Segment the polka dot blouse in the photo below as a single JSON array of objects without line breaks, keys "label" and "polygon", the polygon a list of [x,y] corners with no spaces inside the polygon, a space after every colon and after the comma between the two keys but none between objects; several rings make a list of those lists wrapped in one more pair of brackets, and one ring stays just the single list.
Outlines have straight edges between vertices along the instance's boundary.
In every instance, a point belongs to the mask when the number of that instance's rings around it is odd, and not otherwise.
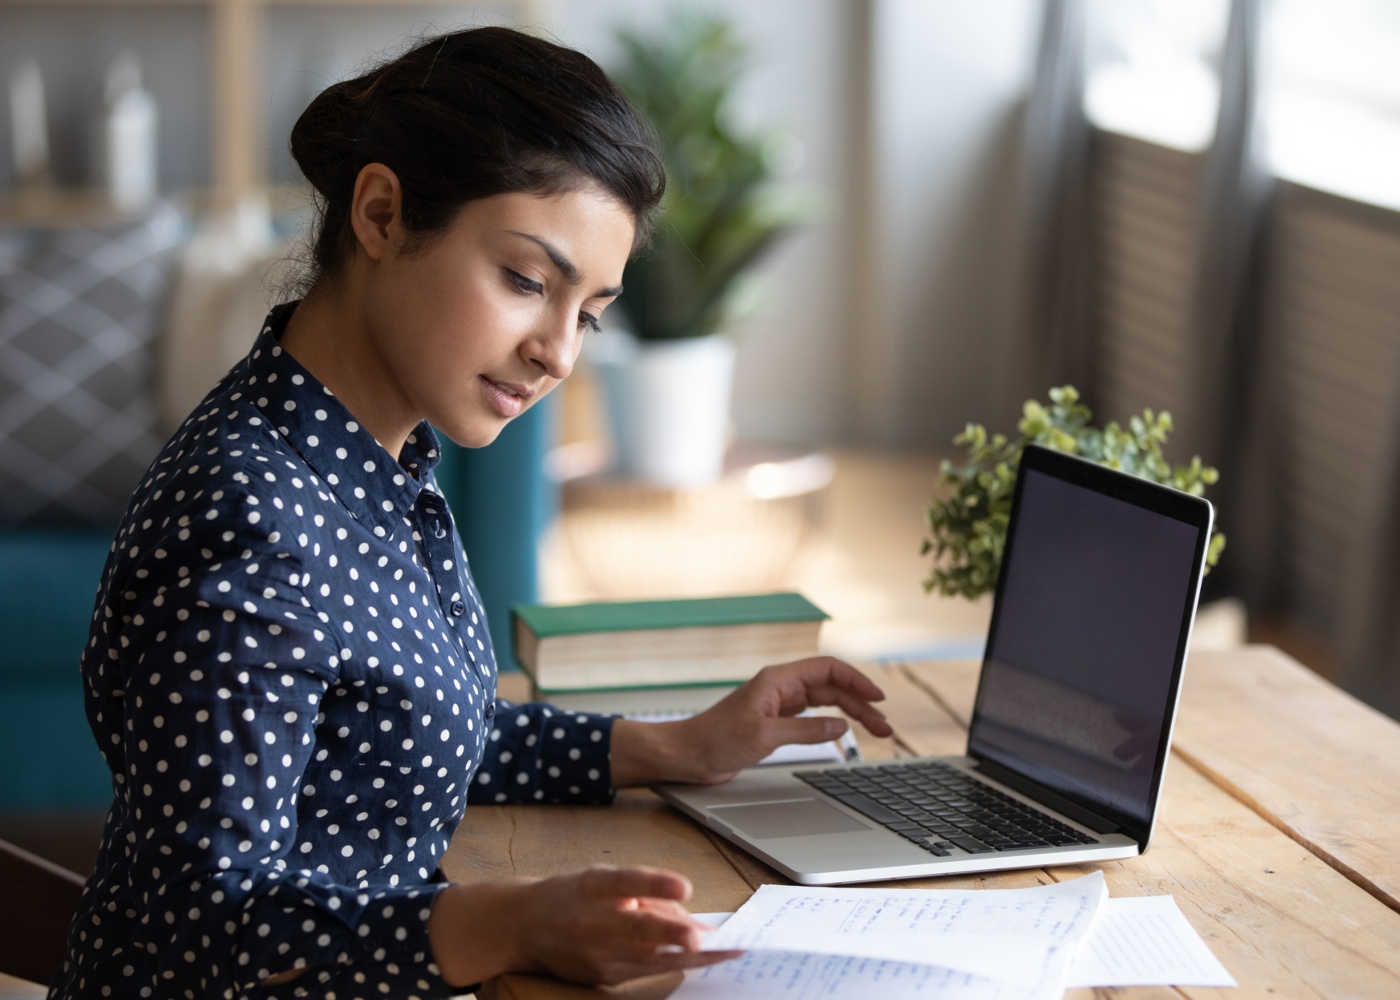
[{"label": "polka dot blouse", "polygon": [[[468,802],[609,802],[609,717],[567,714],[543,704],[514,705],[495,699],[496,667],[484,616],[449,510],[432,477],[438,447],[431,429],[420,424],[396,462],[333,396],[277,344],[293,305],[275,310],[249,356],[227,375],[167,444],[134,494],[103,573],[83,668],[89,720],[113,776],[115,799],[51,997],[433,997],[451,993],[432,962],[426,924],[435,894],[445,886],[437,867]],[[289,984],[267,988],[260,981],[295,967],[308,970]]]}]

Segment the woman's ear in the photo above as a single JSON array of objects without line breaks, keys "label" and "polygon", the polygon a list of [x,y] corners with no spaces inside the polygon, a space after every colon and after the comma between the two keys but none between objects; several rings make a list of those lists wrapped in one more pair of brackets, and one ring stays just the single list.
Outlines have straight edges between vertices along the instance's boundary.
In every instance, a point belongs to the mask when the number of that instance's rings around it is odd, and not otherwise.
[{"label": "woman's ear", "polygon": [[395,173],[382,163],[370,163],[362,168],[356,179],[351,205],[351,224],[359,243],[371,260],[381,261],[403,237],[401,183]]}]

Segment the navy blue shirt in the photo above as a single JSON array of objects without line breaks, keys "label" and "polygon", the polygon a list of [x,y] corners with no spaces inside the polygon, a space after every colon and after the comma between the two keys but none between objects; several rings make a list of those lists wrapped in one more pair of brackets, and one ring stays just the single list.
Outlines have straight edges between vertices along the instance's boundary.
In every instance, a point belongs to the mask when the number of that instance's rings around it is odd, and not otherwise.
[{"label": "navy blue shirt", "polygon": [[[89,721],[113,776],[115,799],[51,997],[430,997],[450,994],[431,959],[426,920],[441,882],[437,867],[468,802],[609,802],[610,719],[496,700],[496,666],[483,611],[450,512],[432,477],[439,447],[430,428],[420,424],[396,461],[323,386],[277,345],[294,305],[275,309],[250,355],[227,375],[165,446],[132,498],[103,574],[82,669]],[[261,979],[301,966],[310,970],[288,985],[264,988]]]}]

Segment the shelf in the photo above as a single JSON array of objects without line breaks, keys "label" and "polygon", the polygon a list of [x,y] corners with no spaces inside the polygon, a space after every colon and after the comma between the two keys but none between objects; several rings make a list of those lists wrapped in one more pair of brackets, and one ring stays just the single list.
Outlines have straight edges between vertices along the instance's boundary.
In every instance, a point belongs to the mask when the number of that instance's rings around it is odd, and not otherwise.
[{"label": "shelf", "polygon": [[[118,8],[143,7],[208,7],[212,13],[210,50],[213,198],[214,208],[233,208],[250,193],[266,187],[266,165],[262,159],[265,146],[262,129],[262,46],[265,27],[262,14],[267,7],[342,7],[481,6],[456,0],[0,0],[0,8],[52,9],[66,7]],[[507,5],[517,10],[522,25],[542,24],[547,0],[515,0]]]},{"label": "shelf", "polygon": [[209,7],[229,3],[263,6],[290,7],[389,7],[444,6],[466,7],[483,6],[470,0],[0,0],[0,9],[11,7],[43,8],[82,7]]}]

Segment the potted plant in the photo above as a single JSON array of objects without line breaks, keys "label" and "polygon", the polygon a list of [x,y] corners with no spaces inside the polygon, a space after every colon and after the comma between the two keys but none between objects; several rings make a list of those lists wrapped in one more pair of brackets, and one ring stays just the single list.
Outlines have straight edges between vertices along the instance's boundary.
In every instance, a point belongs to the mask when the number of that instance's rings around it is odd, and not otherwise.
[{"label": "potted plant", "polygon": [[775,183],[772,162],[776,136],[740,133],[726,114],[731,91],[745,64],[745,49],[727,21],[693,14],[673,16],[662,34],[646,36],[624,29],[617,33],[625,57],[612,76],[650,120],[661,138],[668,182],[652,246],[626,267],[623,294],[617,306],[630,331],[609,330],[589,344],[588,357],[602,384],[620,472],[671,486],[699,485],[718,477],[725,453],[735,346],[724,330],[752,297],[750,268],[800,218],[787,191]]},{"label": "potted plant", "polygon": [[[931,537],[924,541],[923,554],[933,553],[934,561],[924,590],[973,599],[996,589],[1020,457],[1027,442],[1069,453],[1199,496],[1218,479],[1218,471],[1194,456],[1189,464],[1172,466],[1161,451],[1173,426],[1170,414],[1147,411],[1130,419],[1126,429],[1113,421],[1101,429],[1091,425],[1091,410],[1081,402],[1073,385],[1050,389],[1050,406],[1033,399],[1025,402],[1017,441],[1000,434],[989,436],[984,426],[970,423],[953,442],[968,449],[968,459],[959,466],[948,460],[941,462],[939,481],[949,492],[930,501],[926,510]],[[1217,564],[1227,539],[1218,529],[1213,531],[1206,555],[1206,570]]]}]

